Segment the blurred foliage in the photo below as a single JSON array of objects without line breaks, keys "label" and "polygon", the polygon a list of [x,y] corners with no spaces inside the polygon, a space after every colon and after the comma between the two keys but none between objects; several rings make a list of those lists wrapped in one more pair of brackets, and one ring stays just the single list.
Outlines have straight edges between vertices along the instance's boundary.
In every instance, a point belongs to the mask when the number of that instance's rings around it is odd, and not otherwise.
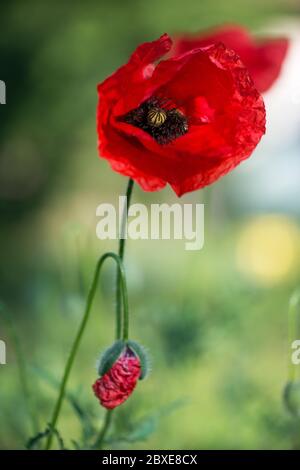
[{"label": "blurred foliage", "polygon": [[[97,158],[95,125],[96,85],[126,60],[138,43],[155,38],[163,32],[195,31],[224,22],[240,22],[253,28],[260,27],[282,15],[299,13],[298,3],[291,0],[211,0],[164,1],[118,0],[85,2],[14,0],[0,4],[0,78],[7,83],[7,105],[0,107],[0,207],[1,229],[0,297],[14,323],[29,374],[29,394],[34,404],[37,429],[32,426],[18,373],[17,355],[7,327],[0,319],[0,337],[7,341],[8,365],[1,367],[0,412],[1,429],[0,448],[23,448],[31,435],[38,438],[32,445],[39,445],[38,428],[46,430],[64,363],[83,310],[87,290],[97,257],[107,249],[116,249],[116,243],[97,241],[95,234],[95,208],[101,202],[115,202],[125,188],[125,179],[111,172],[106,162]],[[113,428],[107,437],[107,445],[116,449],[131,446],[143,448],[238,448],[300,448],[299,424],[286,413],[281,404],[281,391],[285,380],[286,358],[285,332],[287,304],[290,293],[299,282],[300,264],[296,255],[300,237],[291,232],[293,264],[273,278],[249,268],[249,255],[241,248],[249,221],[244,216],[216,218],[213,205],[207,207],[206,247],[200,252],[187,252],[179,242],[129,242],[127,257],[133,339],[138,339],[151,351],[153,372],[147,381],[139,383],[135,395],[117,412]],[[88,444],[101,425],[104,414],[92,394],[91,386],[96,376],[94,365],[98,353],[109,344],[108,331],[113,337],[113,269],[106,267],[101,280],[98,299],[71,378],[69,392],[58,427],[56,445],[71,448]],[[134,199],[147,204],[178,201],[170,190],[148,195],[135,187]],[[215,188],[183,197],[183,201],[204,202]],[[277,249],[269,254],[273,263],[281,264],[284,254],[276,257]],[[251,242],[264,253],[264,242],[252,237]],[[218,196],[222,201],[222,185],[220,181]],[[287,231],[291,225],[283,220]]]}]

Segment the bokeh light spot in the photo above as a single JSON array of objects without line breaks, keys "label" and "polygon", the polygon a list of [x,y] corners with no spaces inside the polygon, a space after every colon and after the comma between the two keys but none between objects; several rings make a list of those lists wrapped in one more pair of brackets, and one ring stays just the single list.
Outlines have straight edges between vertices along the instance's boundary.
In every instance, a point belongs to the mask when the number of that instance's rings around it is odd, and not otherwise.
[{"label": "bokeh light spot", "polygon": [[238,269],[245,274],[264,284],[274,284],[283,280],[293,273],[298,265],[300,233],[298,225],[291,219],[285,216],[268,214],[254,218],[246,223],[241,230],[237,242],[236,254]]}]

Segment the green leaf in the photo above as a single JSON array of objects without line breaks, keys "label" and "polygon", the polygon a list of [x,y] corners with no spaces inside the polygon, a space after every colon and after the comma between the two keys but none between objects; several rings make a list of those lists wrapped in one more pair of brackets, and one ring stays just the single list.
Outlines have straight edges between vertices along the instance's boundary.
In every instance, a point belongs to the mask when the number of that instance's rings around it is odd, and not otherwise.
[{"label": "green leaf", "polygon": [[[78,400],[78,393],[73,393],[67,390],[65,397],[73,409],[79,420],[81,424],[82,428],[82,437],[84,442],[92,436],[93,436],[95,432],[95,428],[92,422],[92,417],[89,411],[86,406],[81,405]],[[39,378],[47,383],[52,387],[58,391],[60,385],[60,381],[54,377],[47,371],[39,367],[33,366],[29,369],[36,374]]]},{"label": "green leaf", "polygon": [[48,436],[49,432],[49,428],[48,428],[44,431],[38,432],[37,434],[28,440],[25,447],[29,450],[33,448],[44,438]]},{"label": "green leaf", "polygon": [[144,441],[152,435],[157,429],[162,419],[171,414],[179,408],[186,404],[186,399],[178,399],[156,410],[152,413],[142,418],[138,421],[130,423],[130,428],[125,431],[127,432],[120,435],[121,436],[116,435],[109,438],[105,440],[106,444],[111,445],[116,445],[122,443],[130,443],[130,444],[141,441]]},{"label": "green leaf", "polygon": [[[49,424],[45,430],[38,433],[33,437],[29,439],[26,445],[26,449],[29,450],[35,448],[37,444],[39,444],[41,440],[45,438],[49,435],[50,431],[50,427]],[[56,428],[53,428],[53,433],[57,440],[60,450],[66,450],[68,449],[64,446],[64,442],[59,432]]]}]

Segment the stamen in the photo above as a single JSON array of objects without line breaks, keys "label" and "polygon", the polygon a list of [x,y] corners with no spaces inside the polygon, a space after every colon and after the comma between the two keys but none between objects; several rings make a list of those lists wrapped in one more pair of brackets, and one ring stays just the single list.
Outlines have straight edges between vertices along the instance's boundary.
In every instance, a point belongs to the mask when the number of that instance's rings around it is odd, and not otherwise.
[{"label": "stamen", "polygon": [[188,121],[186,117],[174,104],[171,100],[164,98],[151,97],[139,106],[120,118],[120,120],[127,123],[142,129],[153,137],[161,145],[167,144],[188,132]]}]

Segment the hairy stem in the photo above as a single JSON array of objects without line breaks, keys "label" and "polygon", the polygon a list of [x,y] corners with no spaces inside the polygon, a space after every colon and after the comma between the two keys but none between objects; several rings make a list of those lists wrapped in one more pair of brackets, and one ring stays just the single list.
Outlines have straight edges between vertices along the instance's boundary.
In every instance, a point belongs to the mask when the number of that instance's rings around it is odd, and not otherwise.
[{"label": "hairy stem", "polygon": [[[116,316],[117,320],[116,325],[116,339],[121,338],[121,329],[122,331],[122,339],[126,341],[128,337],[129,322],[128,309],[123,311],[123,325],[121,324],[122,314],[121,295],[122,289],[120,272],[118,269],[116,277]],[[123,211],[120,231],[118,255],[121,261],[123,262],[125,251],[125,245],[127,224],[128,212],[133,189],[134,181],[129,178],[126,191],[126,204]],[[103,426],[93,447],[98,449],[102,449],[103,442],[110,425],[112,417],[112,410],[107,410],[106,413]]]},{"label": "hairy stem", "polygon": [[[57,399],[50,424],[50,430],[46,444],[45,450],[50,449],[53,438],[53,433],[56,427],[65,393],[66,387],[75,358],[77,352],[90,315],[91,309],[95,295],[101,268],[104,262],[108,258],[113,258],[117,263],[120,282],[120,302],[121,300],[121,293],[123,297],[123,312],[127,319],[127,330],[124,332],[128,335],[128,302],[126,281],[124,268],[121,260],[117,254],[108,252],[104,254],[98,261],[96,267],[93,280],[91,285],[83,318],[81,322],[73,344],[66,364]],[[117,317],[117,322],[121,322],[121,317]],[[121,330],[121,326],[119,326],[120,332]],[[125,335],[123,331],[123,336]]]},{"label": "hairy stem", "polygon": [[[126,192],[126,204],[123,211],[122,218],[119,240],[119,245],[118,254],[122,262],[123,261],[125,252],[126,233],[127,225],[128,210],[130,205],[130,203],[134,182],[132,179],[129,179]],[[122,312],[121,297],[120,274],[118,269],[116,277],[116,315],[117,319],[116,328],[116,338],[118,339],[121,334],[121,327],[122,329],[121,322]]]},{"label": "hairy stem", "polygon": [[114,410],[106,410],[103,426],[95,443],[93,446],[93,449],[96,449],[101,450],[104,442],[105,437],[109,429],[111,422],[112,418],[112,414]]}]

